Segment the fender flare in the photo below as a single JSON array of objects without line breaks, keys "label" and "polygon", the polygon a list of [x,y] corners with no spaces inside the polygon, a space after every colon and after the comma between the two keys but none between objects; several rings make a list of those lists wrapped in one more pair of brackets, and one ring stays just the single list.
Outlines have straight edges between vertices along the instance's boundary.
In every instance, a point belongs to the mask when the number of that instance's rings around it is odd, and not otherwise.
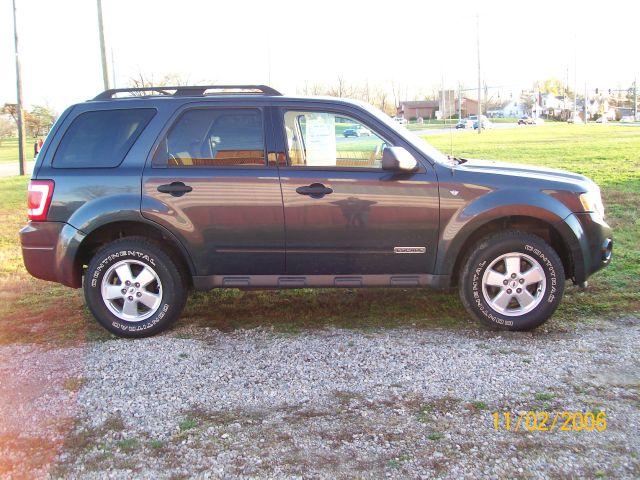
[{"label": "fender flare", "polygon": [[[155,230],[163,236],[170,239],[173,245],[180,253],[185,261],[191,275],[195,275],[196,270],[191,257],[182,242],[167,228],[143,216],[140,211],[140,197],[136,194],[124,194],[99,198],[86,203],[72,214],[67,223],[79,233],[73,236],[73,240],[67,243],[65,250],[66,263],[70,265],[76,265],[79,253],[83,248],[85,240],[98,229],[111,225],[125,222],[140,224]],[[73,276],[77,278],[77,270]]]},{"label": "fender flare", "polygon": [[[465,253],[462,248],[475,232],[494,221],[512,217],[527,218],[546,223],[558,233],[571,255],[575,271],[573,275],[577,278],[583,275],[584,257],[581,242],[584,236],[580,223],[568,220],[572,213],[567,206],[555,198],[538,190],[525,190],[521,189],[503,189],[494,191],[478,198],[453,215],[442,227],[435,264],[435,273],[449,275],[454,274],[454,267],[460,255]],[[514,203],[514,199],[526,200],[526,203]]]}]

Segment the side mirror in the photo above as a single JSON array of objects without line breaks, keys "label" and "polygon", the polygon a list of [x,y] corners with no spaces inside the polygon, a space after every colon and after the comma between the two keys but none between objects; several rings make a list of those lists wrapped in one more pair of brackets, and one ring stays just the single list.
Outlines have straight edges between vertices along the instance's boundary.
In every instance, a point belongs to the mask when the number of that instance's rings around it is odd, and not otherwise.
[{"label": "side mirror", "polygon": [[409,172],[415,171],[418,167],[418,164],[415,158],[403,147],[393,147],[389,146],[382,151],[382,170]]}]

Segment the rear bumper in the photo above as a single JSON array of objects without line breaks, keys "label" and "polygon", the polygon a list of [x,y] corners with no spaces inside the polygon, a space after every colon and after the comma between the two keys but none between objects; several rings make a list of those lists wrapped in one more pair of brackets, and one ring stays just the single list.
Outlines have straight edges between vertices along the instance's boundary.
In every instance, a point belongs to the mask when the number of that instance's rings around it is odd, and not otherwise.
[{"label": "rear bumper", "polygon": [[23,261],[28,272],[33,276],[40,279],[57,282],[72,287],[77,288],[81,286],[81,273],[75,263],[75,259],[78,248],[85,236],[82,232],[63,222],[30,222],[19,231],[22,249]]},{"label": "rear bumper", "polygon": [[574,263],[574,281],[579,284],[587,280],[589,276],[606,266],[611,262],[613,246],[613,239],[612,230],[606,222],[597,218],[594,214],[588,213],[573,213],[564,220],[571,228],[576,236],[576,244],[572,249],[572,255]]}]

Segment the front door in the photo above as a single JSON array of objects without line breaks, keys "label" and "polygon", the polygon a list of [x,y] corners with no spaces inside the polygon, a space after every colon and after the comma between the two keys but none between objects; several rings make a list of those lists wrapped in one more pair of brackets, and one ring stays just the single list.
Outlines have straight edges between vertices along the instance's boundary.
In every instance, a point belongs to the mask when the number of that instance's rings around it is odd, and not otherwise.
[{"label": "front door", "polygon": [[335,111],[323,110],[316,107],[301,108],[297,105],[290,108],[281,107],[275,123],[280,128],[287,155],[287,166],[280,166],[280,173],[286,225],[286,266],[288,275],[331,275],[418,274],[431,273],[435,258],[438,234],[439,210],[437,183],[434,173],[426,161],[416,173],[397,173],[381,170],[382,149],[399,143],[399,139],[394,134],[372,120],[359,116],[355,110]]},{"label": "front door", "polygon": [[179,114],[158,145],[152,163],[145,168],[143,180],[142,212],[144,216],[164,226],[177,235],[189,252],[199,275],[274,275],[284,273],[284,222],[281,195],[277,167],[267,165],[265,150],[265,108],[256,108],[196,106],[188,108]]}]

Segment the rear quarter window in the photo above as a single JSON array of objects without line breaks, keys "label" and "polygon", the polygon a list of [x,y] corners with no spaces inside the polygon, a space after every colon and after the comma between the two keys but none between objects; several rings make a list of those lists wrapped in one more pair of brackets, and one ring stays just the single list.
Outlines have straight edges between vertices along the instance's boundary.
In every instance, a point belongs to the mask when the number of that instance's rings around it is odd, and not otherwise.
[{"label": "rear quarter window", "polygon": [[156,112],[156,109],[116,109],[85,112],[75,118],[65,133],[57,149],[53,159],[52,166],[56,168],[106,168],[118,166]]}]

